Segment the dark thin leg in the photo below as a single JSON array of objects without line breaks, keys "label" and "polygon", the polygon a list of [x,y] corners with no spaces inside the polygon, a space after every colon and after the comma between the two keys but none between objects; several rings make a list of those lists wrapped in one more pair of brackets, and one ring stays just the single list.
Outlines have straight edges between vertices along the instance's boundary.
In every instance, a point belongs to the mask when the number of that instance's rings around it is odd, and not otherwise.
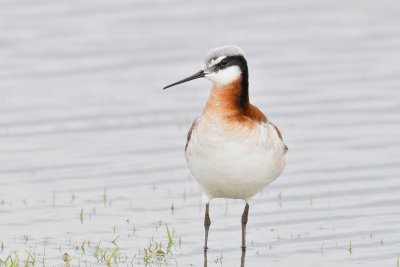
[{"label": "dark thin leg", "polygon": [[[241,261],[241,265],[239,266],[244,267],[245,265],[245,258],[246,250],[242,250]],[[206,265],[205,267],[207,267]]]},{"label": "dark thin leg", "polygon": [[205,232],[205,240],[204,249],[206,250],[208,249],[207,245],[208,237],[209,228],[211,224],[211,221],[209,215],[209,203],[206,204],[205,218],[204,222]]},{"label": "dark thin leg", "polygon": [[207,250],[204,250],[204,267],[207,267]]},{"label": "dark thin leg", "polygon": [[248,221],[248,216],[249,206],[247,202],[243,213],[242,216],[241,223],[242,221],[242,250],[245,251],[246,249],[246,225]]}]

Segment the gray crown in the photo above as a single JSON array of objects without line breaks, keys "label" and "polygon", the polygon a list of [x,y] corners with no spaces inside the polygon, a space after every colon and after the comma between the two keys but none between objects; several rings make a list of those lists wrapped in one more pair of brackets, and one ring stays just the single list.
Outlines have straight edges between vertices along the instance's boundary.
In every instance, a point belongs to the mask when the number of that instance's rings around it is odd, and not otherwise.
[{"label": "gray crown", "polygon": [[221,56],[237,56],[239,55],[244,57],[244,53],[243,52],[238,46],[231,45],[228,45],[224,46],[218,47],[208,52],[205,62],[206,66],[212,59],[215,59]]}]

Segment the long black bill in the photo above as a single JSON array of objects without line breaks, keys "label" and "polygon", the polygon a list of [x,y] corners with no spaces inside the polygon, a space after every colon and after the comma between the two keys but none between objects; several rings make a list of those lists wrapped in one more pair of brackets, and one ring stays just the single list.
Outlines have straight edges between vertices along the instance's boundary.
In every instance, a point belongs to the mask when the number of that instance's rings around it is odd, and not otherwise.
[{"label": "long black bill", "polygon": [[203,78],[205,75],[204,71],[202,70],[198,72],[193,75],[190,76],[184,79],[177,82],[176,82],[164,87],[163,89],[167,89],[168,88],[185,82],[196,79],[201,78]]}]

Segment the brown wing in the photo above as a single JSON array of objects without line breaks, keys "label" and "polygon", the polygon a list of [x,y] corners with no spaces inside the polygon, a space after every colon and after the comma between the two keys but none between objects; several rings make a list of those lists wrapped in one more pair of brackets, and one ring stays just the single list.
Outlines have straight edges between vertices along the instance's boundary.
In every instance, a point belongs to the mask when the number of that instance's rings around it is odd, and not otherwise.
[{"label": "brown wing", "polygon": [[270,122],[267,122],[274,127],[280,139],[283,141],[283,138],[281,133],[277,126]]},{"label": "brown wing", "polygon": [[250,103],[248,107],[245,111],[244,109],[244,115],[256,121],[261,122],[261,121],[269,124],[272,125],[275,129],[280,139],[283,141],[283,138],[281,133],[277,126],[275,125],[267,119],[267,118],[263,113],[263,112],[258,109],[258,108],[251,104]]},{"label": "brown wing", "polygon": [[[283,142],[283,138],[281,133],[277,126],[272,123],[268,121],[268,124],[272,125],[275,129],[279,137],[282,141]],[[286,152],[288,151],[288,149],[287,145],[283,143],[283,150]]]},{"label": "brown wing", "polygon": [[189,143],[191,139],[192,133],[194,129],[197,125],[198,123],[198,119],[197,119],[195,120],[194,120],[188,133],[187,137],[187,141],[185,146],[185,150],[186,152]]},{"label": "brown wing", "polygon": [[264,115],[262,111],[261,111],[255,106],[251,104],[249,104],[247,108],[244,110],[243,111],[243,115],[255,121],[260,122],[265,122],[267,121],[267,117]]}]

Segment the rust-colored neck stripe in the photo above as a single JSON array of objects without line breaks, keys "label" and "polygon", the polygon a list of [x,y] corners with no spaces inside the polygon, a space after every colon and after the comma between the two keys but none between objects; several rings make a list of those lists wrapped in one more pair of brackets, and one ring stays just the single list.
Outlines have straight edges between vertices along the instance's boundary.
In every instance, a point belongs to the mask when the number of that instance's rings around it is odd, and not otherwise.
[{"label": "rust-colored neck stripe", "polygon": [[243,89],[242,84],[243,77],[239,77],[239,78],[228,84],[221,86],[213,85],[208,101],[204,110],[204,114],[212,115],[216,115],[222,117],[228,117],[232,120],[242,121],[247,118],[257,122],[266,121],[266,117],[258,108],[254,106],[249,103],[248,95],[247,93],[246,101],[239,101],[243,96]]}]

